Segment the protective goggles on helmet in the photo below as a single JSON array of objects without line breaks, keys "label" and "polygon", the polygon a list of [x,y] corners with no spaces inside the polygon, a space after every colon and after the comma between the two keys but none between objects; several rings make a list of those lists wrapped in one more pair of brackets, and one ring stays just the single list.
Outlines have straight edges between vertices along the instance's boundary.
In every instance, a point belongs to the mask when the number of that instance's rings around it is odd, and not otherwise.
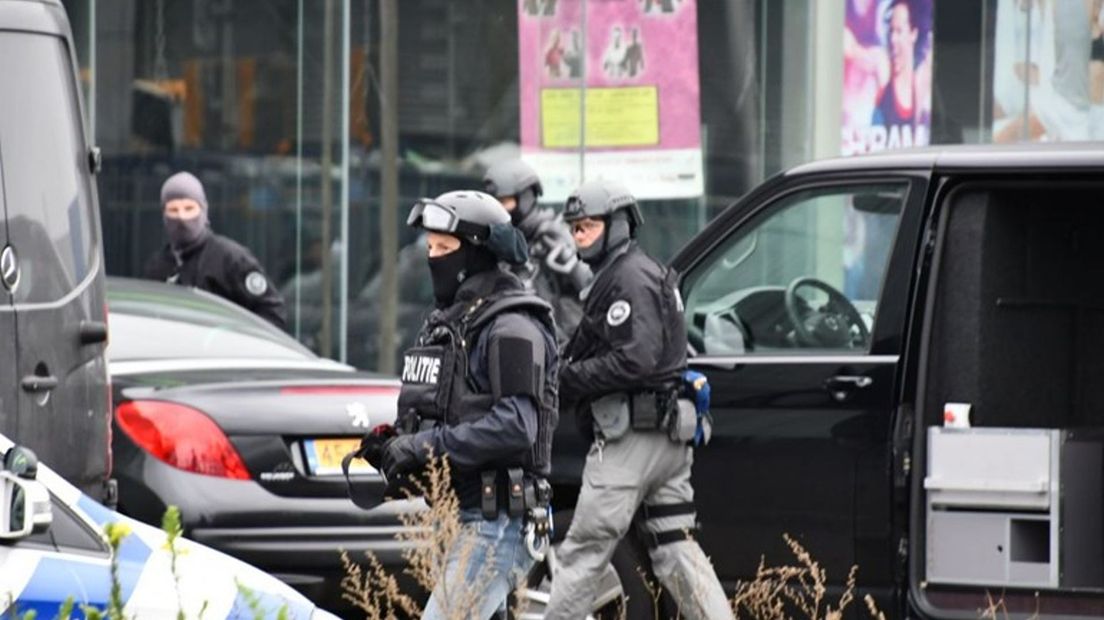
[{"label": "protective goggles on helmet", "polygon": [[407,225],[413,227],[419,227],[429,231],[465,236],[478,243],[488,239],[490,231],[488,226],[475,224],[463,220],[459,217],[454,208],[427,198],[422,198],[413,206],[407,220]]}]

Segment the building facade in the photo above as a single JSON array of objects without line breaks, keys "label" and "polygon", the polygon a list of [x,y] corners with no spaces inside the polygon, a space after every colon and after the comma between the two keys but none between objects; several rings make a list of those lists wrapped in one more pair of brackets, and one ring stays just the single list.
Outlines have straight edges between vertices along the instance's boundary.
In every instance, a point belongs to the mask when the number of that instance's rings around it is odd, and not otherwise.
[{"label": "building facade", "polygon": [[[391,373],[397,353],[416,330],[431,294],[421,249],[402,222],[417,197],[477,186],[485,168],[499,159],[522,155],[545,177],[545,200],[556,204],[580,178],[619,178],[640,194],[647,226],[641,243],[668,258],[709,219],[769,175],[809,159],[928,144],[1093,139],[1104,94],[1104,53],[1097,0],[976,0],[265,0],[64,0],[74,31],[91,126],[104,157],[99,189],[109,275],[139,276],[145,259],[162,244],[159,187],[174,170],[192,170],[206,185],[214,229],[250,247],[279,286],[289,306],[289,332],[322,354]],[[863,222],[846,216],[820,224],[843,245],[861,243]]]}]

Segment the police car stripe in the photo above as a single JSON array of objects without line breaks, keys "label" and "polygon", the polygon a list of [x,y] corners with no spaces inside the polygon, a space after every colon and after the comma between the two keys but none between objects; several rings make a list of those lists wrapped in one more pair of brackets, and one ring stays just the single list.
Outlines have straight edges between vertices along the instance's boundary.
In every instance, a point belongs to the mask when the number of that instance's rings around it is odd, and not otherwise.
[{"label": "police car stripe", "polygon": [[87,561],[77,560],[71,557],[55,557],[43,557],[38,564],[31,578],[16,600],[17,613],[21,616],[28,611],[33,610],[38,618],[58,618],[61,603],[71,596],[74,598],[76,612],[80,605],[91,605],[102,609],[106,607],[110,593],[110,580],[105,569],[107,562],[91,560]]}]

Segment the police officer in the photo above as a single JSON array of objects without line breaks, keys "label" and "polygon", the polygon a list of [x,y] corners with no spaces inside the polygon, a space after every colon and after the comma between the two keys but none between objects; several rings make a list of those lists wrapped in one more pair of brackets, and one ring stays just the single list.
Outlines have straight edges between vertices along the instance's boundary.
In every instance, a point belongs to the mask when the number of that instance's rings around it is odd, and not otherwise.
[{"label": "police officer", "polygon": [[189,172],[178,172],[165,181],[161,190],[164,228],[169,242],[148,259],[144,271],[146,278],[199,288],[223,297],[246,308],[282,329],[287,326],[283,298],[267,277],[257,260],[248,250],[229,238],[214,233],[210,228],[207,201],[202,183]]},{"label": "police officer", "polygon": [[642,252],[634,238],[643,220],[633,195],[618,183],[598,181],[583,184],[567,200],[564,217],[570,224],[581,257],[595,269],[595,278],[584,294],[584,317],[565,350],[560,387],[565,407],[574,407],[593,443],[586,460],[581,491],[570,528],[556,558],[547,618],[575,619],[584,617],[592,604],[599,576],[635,518],[648,547],[654,573],[678,603],[683,618],[732,618],[731,609],[709,561],[693,538],[696,522],[691,483],[692,448],[683,441],[672,441],[665,427],[677,412],[678,387],[686,364],[687,339],[675,274]]},{"label": "police officer", "polygon": [[592,277],[590,267],[579,259],[568,227],[553,209],[540,207],[537,202],[542,193],[541,182],[536,172],[521,160],[507,160],[494,165],[488,169],[483,180],[486,192],[497,197],[510,213],[511,221],[524,235],[529,247],[529,260],[513,269],[532,292],[552,303],[558,330],[558,339],[562,344],[574,330],[583,314],[578,295]]},{"label": "police officer", "polygon": [[[551,439],[558,417],[557,381],[558,359],[550,305],[526,291],[518,277],[498,267],[499,261],[515,264],[527,260],[524,239],[510,223],[509,214],[495,198],[477,191],[454,191],[415,204],[407,224],[426,230],[428,260],[436,305],[420,331],[415,347],[405,353],[396,437],[387,441],[382,448],[382,468],[389,481],[422,470],[430,453],[448,456],[462,517],[477,539],[466,566],[483,571],[476,580],[489,578],[478,605],[478,617],[487,618],[504,605],[516,577],[527,572],[533,560],[525,542],[536,520],[546,527],[550,490],[543,478],[550,472]],[[424,618],[437,618],[456,603],[445,604],[440,583],[428,602]],[[473,582],[470,575],[447,575],[453,594],[460,584]],[[450,551],[449,572],[461,566],[459,546]]]}]

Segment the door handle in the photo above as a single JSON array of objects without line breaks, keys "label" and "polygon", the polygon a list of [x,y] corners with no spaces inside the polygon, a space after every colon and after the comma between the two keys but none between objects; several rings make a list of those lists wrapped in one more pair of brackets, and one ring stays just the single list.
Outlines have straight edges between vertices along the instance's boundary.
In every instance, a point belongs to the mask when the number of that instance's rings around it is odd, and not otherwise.
[{"label": "door handle", "polygon": [[23,390],[32,393],[42,393],[51,391],[58,386],[58,379],[51,375],[44,376],[36,375],[28,375],[23,378],[21,382],[21,386]]},{"label": "door handle", "polygon": [[838,375],[830,378],[825,381],[825,388],[837,402],[842,402],[848,399],[855,391],[867,388],[873,384],[873,379],[867,376],[859,375]]},{"label": "door handle", "polygon": [[82,320],[79,325],[79,337],[81,345],[87,345],[100,343],[106,341],[108,336],[108,329],[106,323],[100,321]]}]

